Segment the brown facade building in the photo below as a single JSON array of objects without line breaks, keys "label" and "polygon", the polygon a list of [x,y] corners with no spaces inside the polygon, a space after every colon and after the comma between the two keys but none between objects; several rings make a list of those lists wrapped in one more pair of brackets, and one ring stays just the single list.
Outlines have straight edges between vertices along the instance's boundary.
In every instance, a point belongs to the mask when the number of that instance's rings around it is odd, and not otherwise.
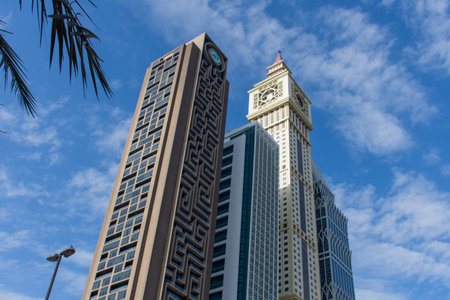
[{"label": "brown facade building", "polygon": [[209,282],[213,249],[217,199],[219,183],[229,83],[226,79],[227,59],[205,33],[178,47],[152,63],[147,70],[120,165],[82,299],[112,300],[127,299],[207,299],[209,292]]}]

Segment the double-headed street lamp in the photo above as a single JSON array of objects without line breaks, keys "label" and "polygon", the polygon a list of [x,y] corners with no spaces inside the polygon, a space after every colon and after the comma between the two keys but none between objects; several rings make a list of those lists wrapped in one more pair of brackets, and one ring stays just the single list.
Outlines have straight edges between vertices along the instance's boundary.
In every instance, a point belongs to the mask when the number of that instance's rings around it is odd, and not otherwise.
[{"label": "double-headed street lamp", "polygon": [[58,255],[58,253],[53,254],[47,257],[47,260],[53,262],[57,262],[48,290],[46,295],[45,300],[48,300],[50,295],[51,291],[55,278],[61,259],[63,256],[67,258],[75,253],[75,249],[71,246],[61,251]]}]

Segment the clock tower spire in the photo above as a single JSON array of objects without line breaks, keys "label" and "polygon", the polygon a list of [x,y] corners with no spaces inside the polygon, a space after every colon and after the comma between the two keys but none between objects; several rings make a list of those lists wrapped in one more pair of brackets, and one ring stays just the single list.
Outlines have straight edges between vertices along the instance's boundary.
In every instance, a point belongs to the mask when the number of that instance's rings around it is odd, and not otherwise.
[{"label": "clock tower spire", "polygon": [[267,75],[265,79],[257,84],[249,92],[249,111],[247,118],[251,121],[258,121],[278,143],[280,148],[279,167],[279,221],[279,300],[321,300],[315,211],[309,134],[312,128],[310,108],[311,102],[292,76],[291,72],[283,60],[279,51],[274,63],[267,68]]},{"label": "clock tower spire", "polygon": [[286,70],[290,71],[286,64],[284,62],[281,56],[281,52],[282,51],[278,50],[278,54],[274,62],[271,66],[267,67],[267,71],[268,71],[267,75],[266,75],[268,78],[273,76]]}]

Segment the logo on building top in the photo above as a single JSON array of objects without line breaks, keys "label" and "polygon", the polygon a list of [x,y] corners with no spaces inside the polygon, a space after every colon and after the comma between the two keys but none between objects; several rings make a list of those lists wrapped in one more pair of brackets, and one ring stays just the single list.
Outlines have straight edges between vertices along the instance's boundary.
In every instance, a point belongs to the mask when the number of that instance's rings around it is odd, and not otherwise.
[{"label": "logo on building top", "polygon": [[221,64],[221,60],[220,56],[214,49],[210,49],[209,53],[210,55],[210,56],[215,64],[219,65]]}]

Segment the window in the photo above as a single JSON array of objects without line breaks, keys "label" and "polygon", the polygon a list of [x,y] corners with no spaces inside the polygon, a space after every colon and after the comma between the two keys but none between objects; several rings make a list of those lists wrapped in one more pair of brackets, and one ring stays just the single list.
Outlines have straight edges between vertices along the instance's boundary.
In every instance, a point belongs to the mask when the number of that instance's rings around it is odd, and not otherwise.
[{"label": "window", "polygon": [[233,145],[227,147],[225,148],[224,148],[223,152],[223,156],[225,156],[232,153],[233,151]]},{"label": "window", "polygon": [[226,246],[226,244],[222,244],[222,245],[214,247],[214,252],[213,257],[217,257],[222,255],[225,254]]},{"label": "window", "polygon": [[229,199],[230,199],[230,191],[225,191],[227,192],[220,193],[219,196],[218,202],[220,203]]},{"label": "window", "polygon": [[215,272],[223,271],[224,269],[225,260],[224,259],[220,259],[220,260],[213,262],[212,267],[212,273],[217,273]]},{"label": "window", "polygon": [[233,158],[234,157],[230,156],[225,158],[222,160],[222,167],[223,167],[227,166],[231,164],[233,160]]},{"label": "window", "polygon": [[223,285],[223,275],[219,275],[221,276],[213,277],[211,280],[210,290],[211,289],[212,289],[220,287]]},{"label": "window", "polygon": [[224,180],[220,182],[220,190],[222,190],[231,186],[231,180],[230,178],[225,180]]},{"label": "window", "polygon": [[224,217],[218,218],[216,221],[216,230],[225,226],[228,224],[228,217],[226,216]]},{"label": "window", "polygon": [[223,178],[227,176],[231,175],[232,172],[232,168],[230,167],[227,168],[222,170],[221,173],[221,178]]},{"label": "window", "polygon": [[227,213],[229,210],[229,203],[224,203],[226,204],[219,205],[217,213],[217,216]]},{"label": "window", "polygon": [[222,300],[222,291],[218,291],[220,292],[217,292],[210,294],[209,300]]},{"label": "window", "polygon": [[214,243],[217,243],[225,240],[227,236],[227,232],[225,229],[224,231],[218,232],[216,232],[215,237]]}]

